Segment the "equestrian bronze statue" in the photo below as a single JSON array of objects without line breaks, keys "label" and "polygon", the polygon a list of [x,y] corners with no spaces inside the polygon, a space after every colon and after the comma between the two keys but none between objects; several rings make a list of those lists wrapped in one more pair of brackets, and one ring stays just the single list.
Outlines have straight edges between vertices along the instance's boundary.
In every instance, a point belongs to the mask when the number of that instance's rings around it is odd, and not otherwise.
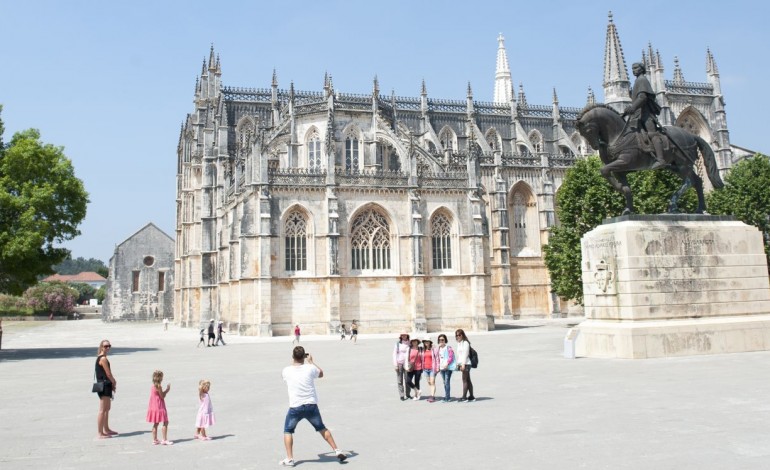
[{"label": "equestrian bronze statue", "polygon": [[[682,186],[671,196],[668,213],[678,213],[678,201],[689,187],[694,187],[697,193],[698,201],[696,213],[705,213],[706,209],[702,180],[693,169],[700,150],[703,157],[707,175],[714,188],[719,189],[724,185],[719,174],[715,156],[709,144],[701,138],[681,128],[673,126],[658,127],[653,135],[636,127],[644,125],[632,122],[637,110],[630,109],[623,113],[632,116],[627,123],[620,114],[606,105],[597,104],[586,108],[578,116],[576,126],[578,131],[599,154],[602,163],[601,174],[618,191],[625,197],[626,206],[622,215],[634,213],[632,193],[627,178],[628,173],[636,171],[664,168],[674,172],[683,180]],[[655,144],[654,139],[658,139],[659,147]]]}]

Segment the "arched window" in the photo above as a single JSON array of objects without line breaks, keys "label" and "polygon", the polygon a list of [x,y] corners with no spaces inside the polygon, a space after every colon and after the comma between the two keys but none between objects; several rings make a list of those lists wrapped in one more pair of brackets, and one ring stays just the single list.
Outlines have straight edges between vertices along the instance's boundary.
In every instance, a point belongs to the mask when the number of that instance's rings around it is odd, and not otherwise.
[{"label": "arched window", "polygon": [[359,170],[359,142],[358,138],[349,135],[345,141],[345,169],[350,172],[354,172]]},{"label": "arched window", "polygon": [[432,258],[432,268],[435,270],[452,268],[451,239],[451,223],[449,218],[443,213],[439,213],[434,215],[431,222]]},{"label": "arched window", "polygon": [[536,256],[539,251],[539,236],[537,207],[533,196],[530,190],[523,184],[513,192],[511,199],[510,221],[511,247],[511,251],[512,255],[525,256]]},{"label": "arched window", "polygon": [[447,151],[452,152],[454,148],[454,140],[455,138],[454,133],[449,127],[445,126],[442,130],[439,136],[439,139],[444,150]]},{"label": "arched window", "polygon": [[307,221],[303,213],[297,210],[293,210],[289,215],[286,220],[284,227],[285,237],[285,271],[303,271],[307,269]]},{"label": "arched window", "polygon": [[491,149],[494,151],[501,151],[501,142],[500,137],[495,128],[491,128],[486,134],[486,141]]},{"label": "arched window", "polygon": [[390,269],[390,235],[388,222],[380,213],[370,209],[356,217],[352,224],[351,237],[352,270],[364,270],[368,269],[379,270]]},{"label": "arched window", "polygon": [[539,132],[534,131],[529,134],[529,139],[536,154],[542,152],[542,138]]},{"label": "arched window", "polygon": [[321,141],[317,130],[314,129],[309,135],[307,139],[308,159],[308,168],[312,170],[321,170]]}]

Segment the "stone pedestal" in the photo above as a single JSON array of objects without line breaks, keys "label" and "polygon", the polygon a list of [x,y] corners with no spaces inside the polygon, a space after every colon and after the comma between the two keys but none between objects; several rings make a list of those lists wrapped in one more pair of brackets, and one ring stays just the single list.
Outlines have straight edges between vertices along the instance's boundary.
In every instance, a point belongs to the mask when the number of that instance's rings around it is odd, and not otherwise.
[{"label": "stone pedestal", "polygon": [[579,356],[617,358],[647,358],[766,350],[770,349],[770,287],[762,237],[758,229],[728,217],[685,215],[634,215],[609,219],[582,238],[582,276],[584,291],[585,321],[580,324],[576,351]]}]

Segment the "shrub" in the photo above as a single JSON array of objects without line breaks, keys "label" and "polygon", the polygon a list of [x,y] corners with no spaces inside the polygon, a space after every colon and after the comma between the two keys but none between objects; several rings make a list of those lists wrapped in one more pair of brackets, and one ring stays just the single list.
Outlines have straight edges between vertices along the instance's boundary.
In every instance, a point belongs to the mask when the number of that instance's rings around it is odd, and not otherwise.
[{"label": "shrub", "polygon": [[35,286],[31,287],[24,292],[24,297],[28,307],[32,309],[37,313],[51,313],[55,315],[65,315],[73,312],[79,292],[66,284],[61,282],[41,282]]},{"label": "shrub", "polygon": [[34,311],[27,306],[25,299],[21,297],[3,294],[0,294],[0,316],[16,316],[31,315]]}]

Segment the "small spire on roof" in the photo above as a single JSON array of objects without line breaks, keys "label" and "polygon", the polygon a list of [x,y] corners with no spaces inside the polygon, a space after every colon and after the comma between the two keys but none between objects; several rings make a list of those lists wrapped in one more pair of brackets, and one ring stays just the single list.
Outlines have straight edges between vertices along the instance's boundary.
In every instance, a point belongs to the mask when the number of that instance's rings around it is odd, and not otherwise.
[{"label": "small spire on roof", "polygon": [[274,67],[273,70],[271,86],[276,87],[278,86],[277,75],[276,69]]},{"label": "small spire on roof", "polygon": [[467,88],[467,97],[471,99],[473,98],[473,94],[471,85],[470,81],[468,81]]},{"label": "small spire on roof", "polygon": [[426,85],[424,77],[422,80],[421,87],[421,95],[427,95],[427,92]]},{"label": "small spire on roof", "polygon": [[674,77],[673,81],[678,84],[682,84],[685,82],[682,71],[680,67],[679,60],[677,56],[675,56],[674,59]]},{"label": "small spire on roof", "polygon": [[553,91],[553,104],[557,104],[558,106],[558,98],[556,89],[554,86]]},{"label": "small spire on roof", "polygon": [[216,64],[216,60],[213,43],[211,43],[209,59],[208,64],[208,69],[212,71],[215,71]]},{"label": "small spire on roof", "polygon": [[593,91],[590,85],[588,87],[588,93],[587,98],[586,107],[593,106],[596,104],[595,96]]},{"label": "small spire on roof", "polygon": [[712,53],[708,47],[707,50],[707,73],[710,74],[718,74],[718,68]]}]

